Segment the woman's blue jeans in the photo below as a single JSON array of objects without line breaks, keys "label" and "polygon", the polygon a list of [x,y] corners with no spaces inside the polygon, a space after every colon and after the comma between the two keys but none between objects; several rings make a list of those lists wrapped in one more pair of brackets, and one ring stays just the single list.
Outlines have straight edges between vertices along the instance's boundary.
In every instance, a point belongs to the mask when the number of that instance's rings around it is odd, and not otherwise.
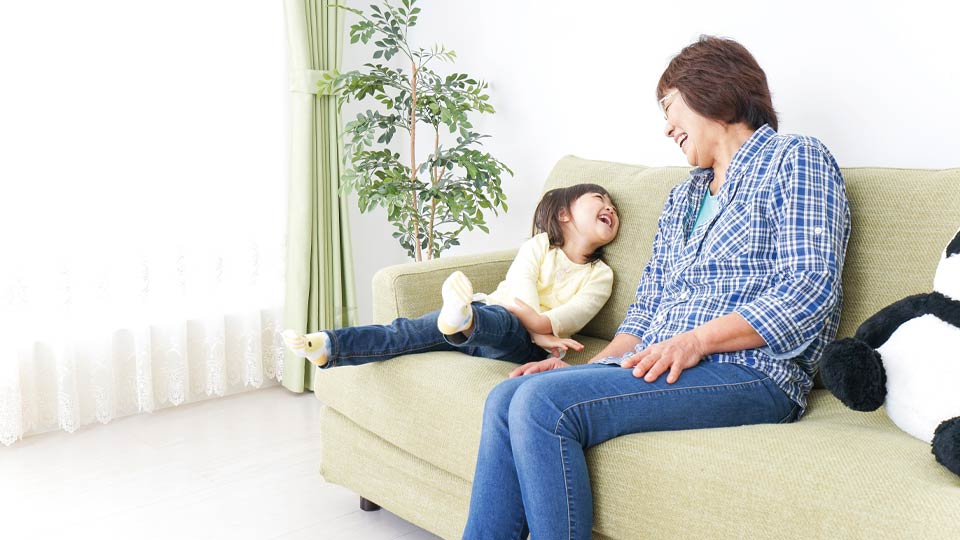
[{"label": "woman's blue jeans", "polygon": [[520,364],[546,358],[549,353],[532,342],[529,334],[517,317],[502,307],[474,302],[471,307],[473,311],[473,333],[465,339],[462,335],[446,336],[440,332],[437,326],[438,310],[414,319],[398,318],[389,325],[374,325],[354,327],[325,331],[330,338],[330,356],[324,368],[349,365],[358,365],[390,359],[400,355],[440,351],[457,351],[473,356],[514,362]]},{"label": "woman's blue jeans", "polygon": [[726,363],[703,362],[684,371],[674,384],[666,384],[666,373],[650,384],[632,375],[632,370],[613,365],[591,364],[560,369],[505,380],[493,389],[486,400],[479,451],[464,540],[512,540],[526,538],[529,532],[531,540],[589,540],[593,521],[593,502],[584,451],[588,448],[623,434],[794,421],[800,409],[765,375],[749,367]]}]

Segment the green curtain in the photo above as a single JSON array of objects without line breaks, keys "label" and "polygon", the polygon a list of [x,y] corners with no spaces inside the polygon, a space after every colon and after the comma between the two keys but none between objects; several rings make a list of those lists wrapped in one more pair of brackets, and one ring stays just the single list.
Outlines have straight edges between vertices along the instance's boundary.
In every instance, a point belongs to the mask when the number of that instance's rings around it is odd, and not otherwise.
[{"label": "green curtain", "polygon": [[[340,137],[341,121],[334,96],[316,94],[316,81],[326,71],[339,69],[342,56],[344,11],[333,7],[335,0],[286,0],[284,4],[289,45],[291,84],[291,139],[289,193],[286,256],[285,328],[308,332],[354,325],[357,321],[356,299],[346,197],[338,196],[343,150]],[[283,385],[296,393],[313,388],[311,363],[288,352],[284,362]]]}]

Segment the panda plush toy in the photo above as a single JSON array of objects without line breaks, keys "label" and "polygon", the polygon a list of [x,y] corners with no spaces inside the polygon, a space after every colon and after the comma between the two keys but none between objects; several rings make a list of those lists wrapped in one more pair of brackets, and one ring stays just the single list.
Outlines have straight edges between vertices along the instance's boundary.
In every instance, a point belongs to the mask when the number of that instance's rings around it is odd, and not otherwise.
[{"label": "panda plush toy", "polygon": [[932,444],[932,451],[938,461],[954,474],[960,475],[960,230],[943,252],[934,281],[934,292],[907,297],[883,309],[862,323],[853,338],[840,339],[827,346],[821,360],[821,374],[824,386],[847,406],[858,411],[872,411],[884,404],[888,416],[900,429],[917,438]]}]

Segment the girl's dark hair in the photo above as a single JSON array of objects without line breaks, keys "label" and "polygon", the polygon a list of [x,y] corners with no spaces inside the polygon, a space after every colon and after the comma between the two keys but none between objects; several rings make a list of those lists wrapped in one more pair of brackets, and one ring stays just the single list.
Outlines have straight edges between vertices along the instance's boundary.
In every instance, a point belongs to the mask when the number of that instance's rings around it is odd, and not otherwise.
[{"label": "girl's dark hair", "polygon": [[675,88],[680,91],[685,102],[692,110],[705,117],[730,124],[745,122],[755,130],[768,123],[775,132],[778,128],[777,114],[774,109],[765,74],[755,59],[747,49],[734,40],[712,36],[702,35],[699,40],[685,47],[670,62],[659,80],[656,91],[658,100],[664,97],[668,89]]},{"label": "girl's dark hair", "polygon": [[[547,232],[550,245],[558,248],[564,246],[564,239],[559,216],[561,209],[569,212],[573,202],[585,194],[594,193],[611,197],[606,189],[596,184],[585,183],[549,190],[543,195],[534,213],[533,226],[533,235],[542,232]],[[587,257],[588,262],[592,263],[602,259],[603,253],[603,245]]]}]

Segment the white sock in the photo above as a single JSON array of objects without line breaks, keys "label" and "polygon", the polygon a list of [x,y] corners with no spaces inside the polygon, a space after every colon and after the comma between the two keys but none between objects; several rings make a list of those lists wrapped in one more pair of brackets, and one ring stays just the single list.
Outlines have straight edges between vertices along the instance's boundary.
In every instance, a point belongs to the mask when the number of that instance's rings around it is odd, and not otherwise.
[{"label": "white sock", "polygon": [[330,352],[329,336],[324,331],[303,335],[291,329],[287,329],[282,334],[286,346],[297,355],[306,358],[316,365],[321,367],[326,365]]},{"label": "white sock", "polygon": [[442,286],[443,305],[440,311],[437,324],[440,331],[446,335],[456,334],[470,327],[472,323],[472,312],[471,303],[473,299],[473,291],[471,282],[462,272],[456,271],[445,280]]}]

